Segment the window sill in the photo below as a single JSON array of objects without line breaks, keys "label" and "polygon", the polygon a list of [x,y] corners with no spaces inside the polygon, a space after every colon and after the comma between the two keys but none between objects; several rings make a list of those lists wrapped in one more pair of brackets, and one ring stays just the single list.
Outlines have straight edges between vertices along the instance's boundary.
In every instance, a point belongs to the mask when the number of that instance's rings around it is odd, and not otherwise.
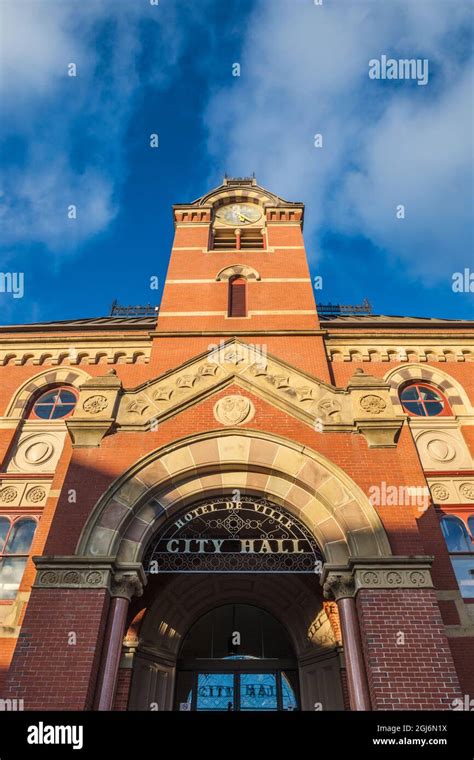
[{"label": "window sill", "polygon": [[234,248],[224,249],[215,249],[203,248],[202,252],[206,254],[216,254],[223,253],[227,254],[230,253],[234,254],[236,253],[240,254],[253,253],[273,253],[275,249],[271,247],[266,248],[258,248],[252,249],[242,248],[238,249]]}]

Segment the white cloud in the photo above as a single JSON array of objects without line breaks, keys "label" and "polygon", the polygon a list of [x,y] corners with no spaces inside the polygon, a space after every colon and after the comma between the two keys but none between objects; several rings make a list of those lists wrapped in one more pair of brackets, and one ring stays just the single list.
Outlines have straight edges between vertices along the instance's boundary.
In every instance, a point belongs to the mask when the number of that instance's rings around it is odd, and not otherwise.
[{"label": "white cloud", "polygon": [[[24,151],[24,160],[7,162],[0,204],[3,231],[2,242],[7,246],[36,242],[42,243],[55,253],[66,253],[106,227],[117,213],[119,192],[125,176],[125,138],[130,116],[143,86],[152,85],[157,89],[168,81],[184,43],[183,25],[178,23],[176,6],[152,6],[146,2],[110,2],[100,0],[1,0],[2,41],[0,90],[4,112],[2,135],[6,145],[15,143],[15,150]],[[147,47],[148,65],[139,71],[144,21],[154,42]],[[77,206],[77,220],[68,220],[67,208],[71,203]],[[69,77],[66,69],[71,62],[77,65],[77,77]],[[144,124],[143,140],[147,142],[149,136]]]},{"label": "white cloud", "polygon": [[[306,232],[318,236],[328,227],[336,231],[365,236],[393,257],[398,257],[411,274],[436,278],[469,263],[469,199],[473,182],[472,129],[473,89],[468,69],[466,35],[471,25],[469,3],[419,0],[408,3],[397,0],[345,2],[335,0],[318,7],[305,0],[260,1],[247,25],[248,31],[241,57],[241,77],[216,93],[205,116],[209,131],[209,147],[229,174],[241,175],[256,172],[258,182],[292,200],[303,200],[307,203]],[[368,61],[384,54],[398,58],[429,58],[429,85],[422,87],[413,82],[379,82],[368,79]],[[395,205],[406,205],[406,220],[395,219]],[[313,147],[314,133],[323,133],[323,149]]]},{"label": "white cloud", "polygon": [[[422,109],[415,107],[412,102],[392,102],[376,125],[368,130],[365,160],[363,170],[347,173],[340,197],[348,212],[352,211],[352,223],[348,229],[359,229],[379,246],[407,260],[411,271],[428,281],[445,275],[447,264],[450,271],[467,266],[472,258],[472,239],[469,247],[469,232],[472,228],[472,196],[473,168],[470,147],[472,139],[472,101],[469,96],[472,85],[472,75],[467,71],[452,87],[444,92],[437,101]],[[396,219],[395,208],[399,203],[405,206],[405,220]]]}]

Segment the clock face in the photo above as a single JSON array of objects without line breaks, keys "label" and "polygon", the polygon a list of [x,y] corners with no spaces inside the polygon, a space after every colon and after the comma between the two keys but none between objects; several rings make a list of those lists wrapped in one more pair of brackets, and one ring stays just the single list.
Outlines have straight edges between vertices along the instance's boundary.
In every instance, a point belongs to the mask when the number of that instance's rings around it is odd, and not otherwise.
[{"label": "clock face", "polygon": [[220,221],[233,226],[241,226],[251,224],[256,222],[262,217],[262,210],[257,206],[253,204],[233,204],[223,207],[217,211],[216,218]]}]

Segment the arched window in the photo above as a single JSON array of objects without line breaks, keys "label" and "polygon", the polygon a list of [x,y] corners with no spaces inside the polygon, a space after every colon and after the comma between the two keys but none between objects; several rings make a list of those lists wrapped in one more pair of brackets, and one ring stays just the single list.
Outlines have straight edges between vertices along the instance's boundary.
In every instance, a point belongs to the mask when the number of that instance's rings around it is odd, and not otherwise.
[{"label": "arched window", "polygon": [[430,416],[449,415],[452,413],[446,399],[438,389],[424,383],[417,382],[404,386],[400,392],[400,398],[404,411],[411,416]]},{"label": "arched window", "polygon": [[0,520],[0,599],[7,600],[15,598],[21,581],[37,524],[36,518],[28,517],[20,517],[16,519],[2,516]]},{"label": "arched window", "polygon": [[228,317],[244,317],[247,315],[246,292],[246,286],[247,284],[245,279],[241,277],[234,277],[229,280],[229,290],[228,313]]},{"label": "arched window", "polygon": [[7,535],[10,528],[10,519],[2,516],[0,519],[0,550],[1,552],[5,544],[5,540]]},{"label": "arched window", "polygon": [[458,552],[469,552],[474,549],[465,526],[461,519],[455,516],[444,516],[441,521],[441,527],[449,552],[457,553]]},{"label": "arched window", "polygon": [[77,391],[73,388],[69,386],[67,387],[60,387],[48,390],[40,395],[35,402],[32,409],[31,417],[38,419],[47,420],[64,418],[68,416],[73,412],[77,402]]},{"label": "arched window", "polygon": [[[454,572],[458,583],[461,594],[465,598],[474,598],[474,543],[471,539],[464,523],[460,518],[454,515],[448,515],[441,518],[441,529],[446,542]],[[474,516],[468,517],[468,523],[471,533],[474,526]]]},{"label": "arched window", "polygon": [[468,517],[468,525],[471,535],[474,541],[474,515],[472,515]]}]

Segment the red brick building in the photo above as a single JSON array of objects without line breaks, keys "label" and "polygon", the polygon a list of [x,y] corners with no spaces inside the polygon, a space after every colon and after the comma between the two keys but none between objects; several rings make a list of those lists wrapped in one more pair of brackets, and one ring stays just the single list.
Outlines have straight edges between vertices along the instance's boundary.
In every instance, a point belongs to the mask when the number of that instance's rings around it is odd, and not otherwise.
[{"label": "red brick building", "polygon": [[21,699],[26,710],[229,710],[353,710],[456,709],[474,694],[474,503],[473,326],[463,321],[345,314],[318,316],[302,235],[304,204],[285,201],[248,179],[226,179],[222,185],[192,203],[174,206],[175,237],[158,315],[101,318],[2,327],[0,345],[0,621],[2,694],[13,710]]}]

